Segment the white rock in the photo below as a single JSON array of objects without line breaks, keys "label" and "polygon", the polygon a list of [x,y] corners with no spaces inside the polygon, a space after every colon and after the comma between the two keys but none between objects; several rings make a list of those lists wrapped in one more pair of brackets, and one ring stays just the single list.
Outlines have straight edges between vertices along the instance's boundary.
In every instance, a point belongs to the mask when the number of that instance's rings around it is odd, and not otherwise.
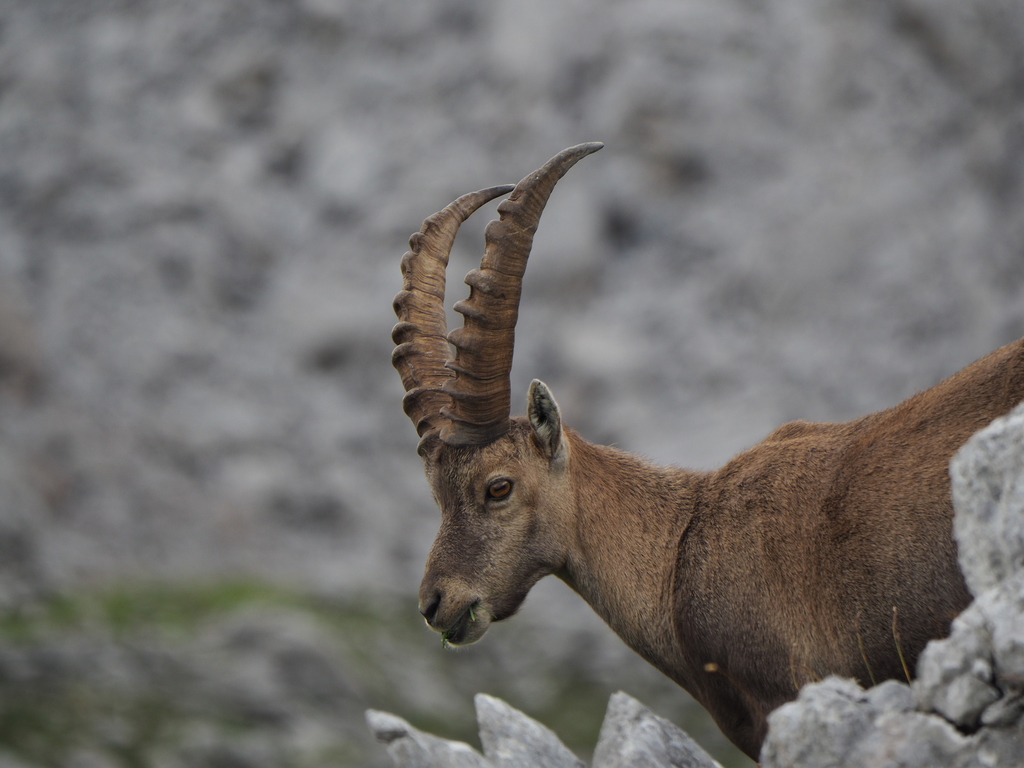
[{"label": "white rock", "polygon": [[368,709],[366,713],[367,724],[378,740],[386,744],[388,753],[399,768],[489,768],[489,763],[467,744],[444,739],[419,731],[404,720],[392,714]]},{"label": "white rock", "polygon": [[954,534],[959,550],[959,559],[968,587],[976,597],[1016,573],[1024,572],[1024,403],[974,435],[954,456],[950,469],[953,497],[956,513],[954,520]]},{"label": "white rock", "polygon": [[474,699],[476,707],[481,741],[487,760],[496,768],[584,768],[584,764],[565,746],[551,730],[497,698],[479,693]]},{"label": "white rock", "polygon": [[635,699],[622,692],[611,695],[593,758],[593,768],[722,768],[689,735],[670,722],[656,715]]}]

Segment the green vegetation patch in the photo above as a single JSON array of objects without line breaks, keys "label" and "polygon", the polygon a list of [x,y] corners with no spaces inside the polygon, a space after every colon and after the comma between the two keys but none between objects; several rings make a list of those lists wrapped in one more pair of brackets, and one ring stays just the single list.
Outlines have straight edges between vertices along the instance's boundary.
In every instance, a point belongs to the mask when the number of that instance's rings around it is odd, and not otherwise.
[{"label": "green vegetation patch", "polygon": [[0,612],[0,642],[30,643],[57,633],[100,631],[106,630],[117,636],[127,636],[136,632],[153,630],[191,632],[209,620],[226,615],[242,606],[260,604],[312,608],[316,600],[296,591],[253,580],[229,580],[207,583],[151,583],[119,585],[76,593],[53,593],[37,601]]}]

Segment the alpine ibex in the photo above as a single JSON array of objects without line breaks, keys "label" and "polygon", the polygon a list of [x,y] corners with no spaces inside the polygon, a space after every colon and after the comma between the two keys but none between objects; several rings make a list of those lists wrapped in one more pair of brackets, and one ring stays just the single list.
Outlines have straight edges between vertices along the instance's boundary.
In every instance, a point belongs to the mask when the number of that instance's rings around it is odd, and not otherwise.
[{"label": "alpine ibex", "polygon": [[[522,278],[540,215],[555,184],[575,162],[603,146],[595,143],[568,148],[514,187],[500,186],[465,195],[426,220],[401,262],[405,289],[395,297],[394,361],[407,391],[403,405],[421,437],[418,450],[442,517],[418,596],[425,621],[453,645],[476,642],[492,623],[512,616],[538,579],[553,573],[581,595],[629,646],[693,695],[734,743],[756,760],[766,731],[766,714],[795,696],[801,683],[835,673],[866,683],[907,676],[927,641],[946,635],[951,620],[969,601],[951,533],[952,511],[947,466],[952,454],[971,434],[1024,399],[1024,339],[1004,346],[935,386],[890,409],[843,423],[788,422],[714,472],[658,466],[615,448],[591,444],[563,424],[559,408],[547,385],[535,379],[529,388],[526,416],[510,418],[510,370]],[[469,273],[470,297],[454,306],[465,318],[464,327],[447,334],[443,303],[447,258],[459,225],[481,204],[513,190],[498,207],[500,219],[487,225],[482,267]]]}]

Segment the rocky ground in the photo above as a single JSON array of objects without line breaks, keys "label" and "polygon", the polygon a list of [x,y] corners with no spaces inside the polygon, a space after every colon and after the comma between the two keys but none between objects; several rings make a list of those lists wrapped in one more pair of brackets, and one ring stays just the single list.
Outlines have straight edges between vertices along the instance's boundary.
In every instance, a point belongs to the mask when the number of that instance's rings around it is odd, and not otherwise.
[{"label": "rocky ground", "polygon": [[[421,219],[464,191],[518,179],[563,147],[588,139],[607,143],[560,184],[542,224],[525,287],[513,385],[520,398],[534,375],[551,384],[571,423],[589,437],[690,466],[711,467],[789,418],[842,419],[891,404],[1024,332],[1024,9],[1010,0],[549,1],[391,0],[6,0],[0,4],[0,735],[4,760],[23,765],[195,763],[192,744],[249,764],[351,764],[364,742],[335,746],[329,733],[363,733],[363,704],[411,717],[449,711],[459,733],[472,729],[472,693],[494,692],[532,715],[576,709],[589,696],[557,697],[577,683],[595,692],[581,742],[591,745],[612,684],[678,721],[690,705],[656,706],[679,695],[634,661],[566,589],[545,584],[516,621],[495,630],[482,648],[448,656],[415,624],[411,600],[436,522],[389,360],[398,259]],[[471,268],[490,207],[468,223],[452,258],[456,276]],[[220,682],[277,702],[278,715],[238,716]],[[310,654],[335,673],[270,672],[278,651]],[[350,645],[394,679],[360,684]],[[554,683],[543,675],[581,657],[586,671]],[[282,722],[300,746],[282,758]]]}]

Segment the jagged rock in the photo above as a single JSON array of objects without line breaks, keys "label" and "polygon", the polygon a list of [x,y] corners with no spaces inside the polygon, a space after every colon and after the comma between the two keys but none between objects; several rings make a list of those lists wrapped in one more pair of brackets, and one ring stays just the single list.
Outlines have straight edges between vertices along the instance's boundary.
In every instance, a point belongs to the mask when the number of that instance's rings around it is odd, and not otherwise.
[{"label": "jagged rock", "polygon": [[[585,768],[584,763],[565,747],[552,731],[496,697],[478,694],[475,700],[485,758],[463,743],[448,741],[419,731],[397,716],[373,710],[366,711],[367,723],[378,740],[387,744],[387,751],[399,768],[528,768]],[[683,731],[652,712],[630,696],[620,692],[611,697],[594,754],[593,768],[722,768]]]},{"label": "jagged rock", "polygon": [[1024,684],[1024,573],[1020,573],[974,602],[987,620],[986,626],[991,632],[992,655],[997,683],[1001,686],[1010,685],[1019,687]]},{"label": "jagged rock", "polygon": [[[949,638],[931,643],[922,655],[913,689],[891,680],[865,692],[851,681],[835,678],[803,688],[796,702],[783,706],[769,717],[770,729],[762,755],[763,766],[820,768],[843,765],[929,767],[951,766],[1012,765],[1024,752],[1024,731],[1021,677],[1017,666],[1023,637],[1019,630],[1024,602],[1024,579],[1013,579],[984,594],[955,621]],[[919,711],[909,711],[912,698]],[[1008,661],[1001,665],[998,654],[1002,654]],[[973,731],[980,729],[968,737],[961,730]]]},{"label": "jagged rock", "polygon": [[593,758],[593,768],[722,768],[689,735],[668,721],[656,715],[635,699],[622,692],[616,692],[610,699]]},{"label": "jagged rock", "polygon": [[447,740],[419,731],[404,720],[394,715],[374,710],[367,710],[366,717],[368,726],[378,740],[386,744],[387,751],[396,765],[402,768],[487,768],[490,764],[478,753],[465,743]]},{"label": "jagged rock", "polygon": [[497,768],[584,768],[584,763],[568,750],[551,730],[513,708],[498,698],[479,693],[474,699],[480,731],[481,742],[489,763]]},{"label": "jagged rock", "polygon": [[959,559],[968,587],[976,597],[1017,573],[1024,572],[1024,403],[1005,416],[995,420],[987,427],[974,435],[954,456],[950,469],[955,510],[954,532],[959,552]]},{"label": "jagged rock", "polygon": [[838,768],[842,766],[860,766],[867,768],[886,766],[916,766],[932,768],[955,765],[966,754],[971,754],[971,741],[944,719],[911,711],[912,697],[908,685],[894,681],[888,681],[866,691],[851,680],[832,677],[822,682],[804,686],[797,700],[781,707],[769,716],[769,732],[761,754],[762,768]]},{"label": "jagged rock", "polygon": [[981,726],[1000,727],[1010,726],[1019,721],[1024,713],[1024,693],[1019,685],[1007,688],[1000,699],[984,710],[981,717]]},{"label": "jagged rock", "polygon": [[466,744],[447,740],[419,731],[397,716],[373,710],[366,711],[367,724],[378,740],[387,744],[388,753],[399,768],[585,768],[584,764],[566,747],[551,730],[495,697],[479,694],[475,698],[481,741],[486,757],[482,756]]},{"label": "jagged rock", "polygon": [[902,713],[888,713],[877,717],[856,747],[841,765],[875,768],[898,766],[909,768],[940,768],[947,766],[971,765],[971,755],[977,751],[974,741],[963,735],[951,724],[942,718],[911,711]]},{"label": "jagged rock", "polygon": [[964,761],[961,766],[983,766],[987,768],[991,766],[1020,766],[1024,760],[1024,721],[1019,720],[1013,727],[997,727],[985,728],[979,731],[976,738],[976,748],[970,761]]},{"label": "jagged rock", "polygon": [[877,713],[901,712],[910,712],[913,708],[914,701],[910,686],[895,680],[888,680],[871,688],[866,691],[868,702]]},{"label": "jagged rock", "polygon": [[915,696],[920,710],[937,712],[959,727],[972,729],[979,725],[1008,726],[1020,718],[1024,685],[1024,404],[975,434],[956,454],[950,466],[955,510],[954,527],[961,567],[976,599],[953,623],[949,637],[929,644],[919,662]]},{"label": "jagged rock", "polygon": [[831,677],[820,683],[803,686],[796,700],[779,708],[769,715],[769,733],[761,754],[763,766],[840,766],[871,725],[871,708],[865,693],[853,680]]},{"label": "jagged rock", "polygon": [[958,726],[971,729],[979,725],[1008,725],[1015,721],[1021,710],[1021,694],[1024,687],[1024,573],[984,593],[953,622],[949,638],[929,643],[918,662],[918,678],[915,682],[915,697],[919,710],[937,712]]},{"label": "jagged rock", "polygon": [[929,643],[919,658],[917,670],[918,676],[914,686],[915,699],[919,710],[938,712],[957,726],[971,728],[976,726],[984,709],[999,699],[999,692],[993,685],[991,635],[977,606],[973,605],[954,621],[949,637],[941,641]]}]

